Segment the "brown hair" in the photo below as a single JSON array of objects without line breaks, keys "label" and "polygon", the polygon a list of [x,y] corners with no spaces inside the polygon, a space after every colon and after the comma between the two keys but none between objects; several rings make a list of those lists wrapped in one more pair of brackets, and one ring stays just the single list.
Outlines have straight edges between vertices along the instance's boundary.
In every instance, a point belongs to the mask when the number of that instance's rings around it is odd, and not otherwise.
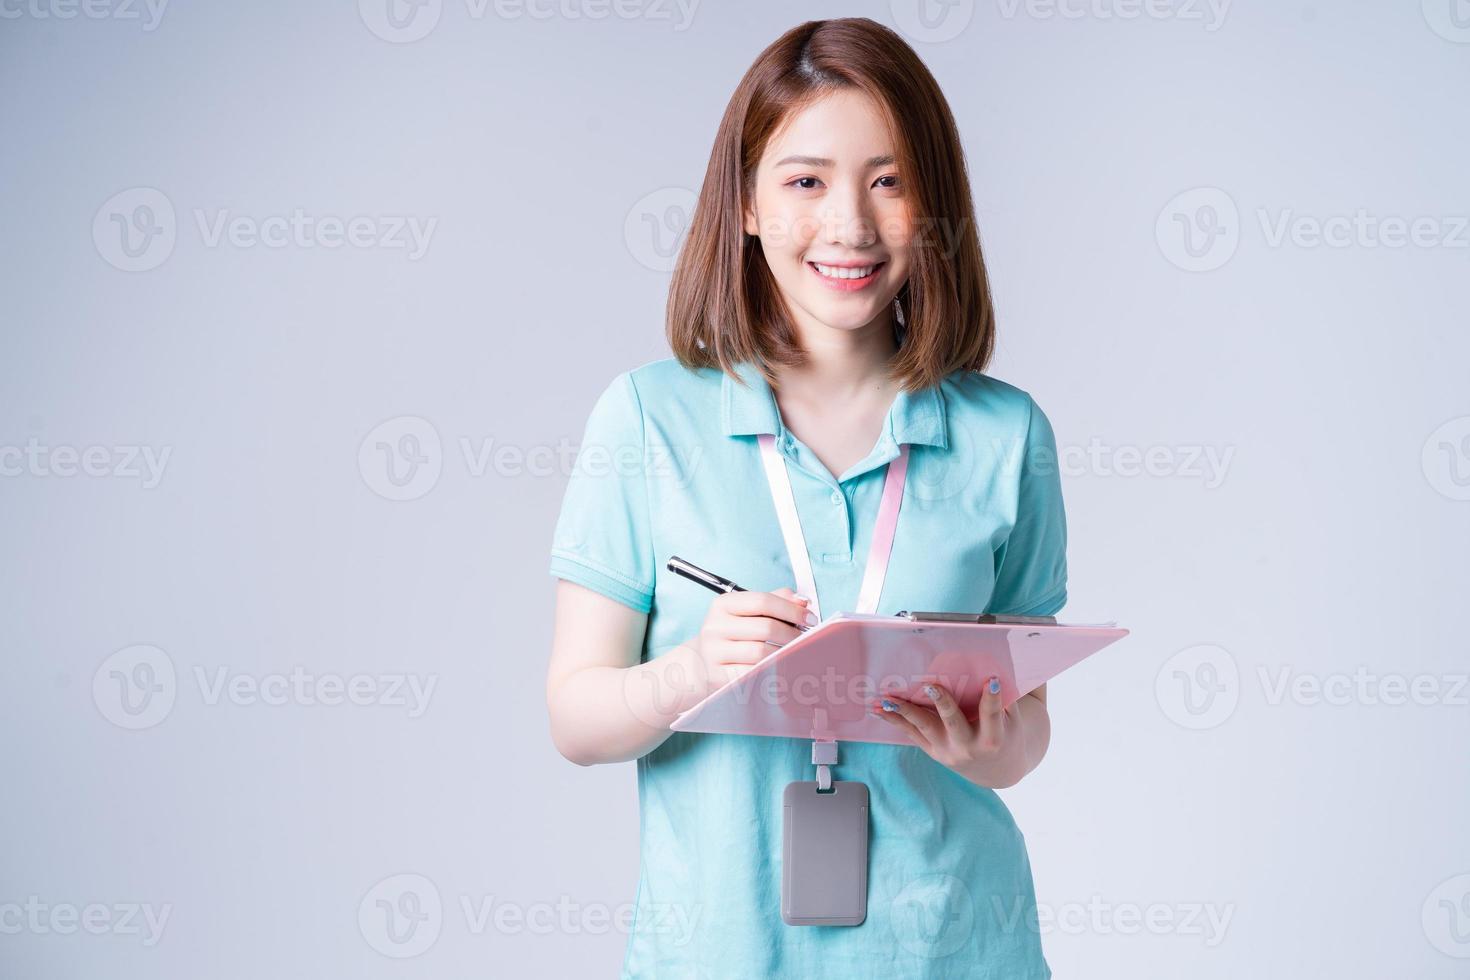
[{"label": "brown hair", "polygon": [[865,17],[810,21],[788,31],[761,53],[734,92],[721,122],[688,233],[671,280],[665,330],[676,358],[688,368],[717,366],[733,377],[733,364],[752,360],[772,383],[771,364],[801,366],[806,360],[775,282],[763,258],[759,238],[745,233],[742,218],[753,196],[756,168],[766,145],[789,113],[839,89],[858,89],[875,100],[891,132],[914,228],[912,272],[895,299],[903,338],[890,373],[908,391],[932,386],[957,369],[983,371],[993,351],[995,327],[992,300],[974,219],[964,155],[953,116],[938,84],[912,48],[896,32]]}]

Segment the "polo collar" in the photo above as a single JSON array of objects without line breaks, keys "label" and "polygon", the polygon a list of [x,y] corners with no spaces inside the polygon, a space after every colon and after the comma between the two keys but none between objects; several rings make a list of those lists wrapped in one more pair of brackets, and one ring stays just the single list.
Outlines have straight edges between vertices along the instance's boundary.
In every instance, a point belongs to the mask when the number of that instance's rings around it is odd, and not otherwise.
[{"label": "polo collar", "polygon": [[[778,435],[784,431],[774,393],[757,365],[747,360],[734,365],[735,372],[748,383],[744,388],[727,373],[723,373],[722,410],[724,433],[728,436],[768,433]],[[936,385],[917,392],[899,390],[885,420],[884,433],[895,444],[922,444],[947,449],[946,410],[943,394]]]}]

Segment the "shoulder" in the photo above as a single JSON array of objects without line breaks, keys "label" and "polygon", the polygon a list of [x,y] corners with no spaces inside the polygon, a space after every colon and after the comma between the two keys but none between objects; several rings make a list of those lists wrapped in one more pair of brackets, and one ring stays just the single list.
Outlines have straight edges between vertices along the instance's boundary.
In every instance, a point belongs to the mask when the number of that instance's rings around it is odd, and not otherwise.
[{"label": "shoulder", "polygon": [[1037,426],[1049,431],[1049,422],[1031,394],[1019,387],[978,371],[962,370],[948,375],[940,385],[951,423],[969,426],[981,425],[992,431],[997,430],[1023,438]]},{"label": "shoulder", "polygon": [[670,419],[707,408],[711,399],[718,400],[722,389],[723,372],[716,368],[689,369],[672,356],[647,362],[625,370],[613,377],[605,393],[616,392],[620,398],[631,401],[644,418]]},{"label": "shoulder", "polygon": [[715,368],[688,369],[676,358],[671,356],[647,362],[623,372],[639,394],[656,398],[664,396],[678,396],[710,390],[719,390],[723,373]]},{"label": "shoulder", "polygon": [[719,404],[722,372],[717,369],[688,369],[672,356],[622,370],[604,381],[589,415],[589,426],[600,434],[616,432],[625,438],[640,437],[651,427],[665,430],[682,420],[718,417],[718,411],[709,411]]}]

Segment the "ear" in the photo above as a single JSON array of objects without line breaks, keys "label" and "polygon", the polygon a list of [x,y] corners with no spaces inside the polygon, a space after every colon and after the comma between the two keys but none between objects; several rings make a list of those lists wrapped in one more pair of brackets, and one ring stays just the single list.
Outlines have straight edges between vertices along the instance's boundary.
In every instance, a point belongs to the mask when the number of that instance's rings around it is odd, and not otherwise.
[{"label": "ear", "polygon": [[752,236],[759,237],[759,222],[755,211],[753,205],[746,208],[744,212],[744,229],[745,233]]}]

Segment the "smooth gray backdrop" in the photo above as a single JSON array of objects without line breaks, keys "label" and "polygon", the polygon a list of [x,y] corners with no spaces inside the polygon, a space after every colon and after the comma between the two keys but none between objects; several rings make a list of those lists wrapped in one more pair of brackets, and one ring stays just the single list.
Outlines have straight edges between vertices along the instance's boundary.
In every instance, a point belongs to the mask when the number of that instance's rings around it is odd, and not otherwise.
[{"label": "smooth gray backdrop", "polygon": [[620,966],[638,862],[634,766],[575,768],[549,742],[543,688],[552,619],[549,537],[588,409],[615,373],[660,357],[668,270],[726,98],[759,49],[802,19],[864,14],[905,32],[946,90],[964,138],[1001,328],[993,374],[1031,391],[1052,419],[1065,454],[1073,620],[1119,619],[1133,636],[1050,686],[1054,739],[1044,766],[1004,796],[1028,837],[1048,958],[1059,977],[1463,977],[1470,967],[1470,701],[1464,619],[1470,527],[1470,196],[1466,196],[1470,7],[1464,0],[1309,2],[1166,0],[982,0],[799,4],[628,0],[404,1],[0,0],[0,839],[0,976],[23,978],[613,977]]}]

